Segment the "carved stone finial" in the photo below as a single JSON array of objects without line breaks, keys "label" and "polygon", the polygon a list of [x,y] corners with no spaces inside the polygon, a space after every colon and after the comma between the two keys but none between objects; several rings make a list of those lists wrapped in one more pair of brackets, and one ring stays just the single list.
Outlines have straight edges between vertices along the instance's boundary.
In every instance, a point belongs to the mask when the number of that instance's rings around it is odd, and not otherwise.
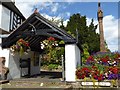
[{"label": "carved stone finial", "polygon": [[101,3],[99,1],[98,3],[98,7],[100,7]]},{"label": "carved stone finial", "polygon": [[38,9],[36,8],[35,7],[34,13],[38,13]]}]

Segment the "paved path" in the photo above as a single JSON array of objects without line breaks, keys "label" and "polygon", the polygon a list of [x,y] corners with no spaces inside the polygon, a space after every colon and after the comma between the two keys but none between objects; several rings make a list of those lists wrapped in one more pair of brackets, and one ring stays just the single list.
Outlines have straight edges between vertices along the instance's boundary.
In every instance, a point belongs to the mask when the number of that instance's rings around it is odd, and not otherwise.
[{"label": "paved path", "polygon": [[72,85],[67,85],[66,82],[63,82],[61,81],[62,77],[62,73],[60,72],[55,72],[49,71],[51,72],[47,71],[41,71],[41,74],[39,75],[32,76],[29,78],[21,77],[23,78],[19,79],[10,80],[10,83],[4,84],[2,86],[3,89],[1,90],[9,90],[10,88],[13,89],[14,87],[14,90],[18,90],[20,87],[20,89],[22,88],[26,88],[25,90],[28,88],[31,89],[29,88],[34,88],[33,90],[40,88],[40,90],[41,90],[41,88],[44,90],[43,88],[50,88],[56,90],[55,88],[60,89],[61,89],[65,90],[69,88],[70,90],[71,86]]},{"label": "paved path", "polygon": [[82,87],[77,83],[69,84],[65,82],[63,82],[61,81],[62,75],[62,73],[60,72],[54,72],[42,71],[40,75],[30,76],[32,77],[28,78],[22,77],[24,78],[11,80],[10,79],[10,83],[4,84],[2,86],[3,89],[1,90],[43,90],[48,89],[48,90],[52,89],[53,90],[58,90],[56,89],[61,90],[120,90],[120,88],[104,87],[106,88],[102,87],[104,88],[100,87],[102,88],[94,88]]},{"label": "paved path", "polygon": [[30,77],[22,77],[21,79],[17,79],[11,80],[11,82],[14,81],[12,82],[17,81],[29,81],[42,82],[61,82],[62,76],[62,72],[46,71],[41,71],[41,74],[32,76]]}]

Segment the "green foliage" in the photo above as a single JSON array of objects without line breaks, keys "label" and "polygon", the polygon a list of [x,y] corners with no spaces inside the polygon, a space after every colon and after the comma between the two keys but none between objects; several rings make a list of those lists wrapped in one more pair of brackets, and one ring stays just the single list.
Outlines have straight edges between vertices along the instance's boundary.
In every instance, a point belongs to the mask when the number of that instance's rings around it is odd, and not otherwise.
[{"label": "green foliage", "polygon": [[49,64],[48,67],[49,70],[56,69],[57,69],[59,65],[57,64]]},{"label": "green foliage", "polygon": [[79,37],[78,37],[80,45],[82,45],[87,44],[89,48],[88,49],[88,50],[90,54],[94,52],[94,53],[99,51],[100,49],[100,38],[99,34],[96,33],[97,25],[94,25],[94,21],[92,18],[90,25],[88,26],[87,27],[86,16],[81,16],[78,12],[77,14],[73,14],[70,18],[68,22],[66,27],[62,27],[64,26],[62,24],[61,28],[65,29],[68,33],[75,37],[76,37],[76,28],[78,31]]},{"label": "green foliage", "polygon": [[82,46],[83,50],[82,57],[82,63],[85,64],[86,60],[90,55],[88,51],[88,45],[87,44],[83,44]]},{"label": "green foliage", "polygon": [[[52,38],[48,38],[48,40],[44,40],[44,41],[40,43],[44,45],[44,54],[42,60],[42,65],[56,64],[61,65],[61,55],[64,55],[64,47],[59,47],[58,44],[64,44],[64,41],[62,40],[58,41],[51,37]],[[54,40],[49,40],[52,39]]]},{"label": "green foliage", "polygon": [[[61,55],[64,55],[64,51],[65,51],[64,47],[54,46],[52,45],[55,44],[64,44],[66,43],[62,40],[57,40],[59,41],[55,40],[51,41],[52,40],[48,41],[50,40],[44,40],[43,42],[45,45],[44,51],[45,50],[43,57],[47,57],[46,58],[42,58],[42,64],[43,66],[47,64],[49,67],[49,64],[51,68],[52,67],[51,64],[54,64],[61,65]],[[61,28],[64,28],[63,21],[63,20],[58,19],[54,18],[53,17],[50,21],[58,26],[59,26],[61,22]]]}]

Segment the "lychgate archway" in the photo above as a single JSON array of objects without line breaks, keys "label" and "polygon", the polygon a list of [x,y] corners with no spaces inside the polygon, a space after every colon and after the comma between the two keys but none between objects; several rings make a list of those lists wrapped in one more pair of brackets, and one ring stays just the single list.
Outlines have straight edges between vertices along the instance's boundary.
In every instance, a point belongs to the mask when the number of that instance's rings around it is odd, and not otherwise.
[{"label": "lychgate archway", "polygon": [[[28,19],[14,31],[5,39],[3,40],[2,47],[4,48],[8,48],[12,45],[18,40],[21,38],[22,38],[30,43],[31,51],[40,52],[42,52],[42,50],[40,46],[40,42],[51,36],[59,40],[64,40],[65,44],[65,80],[68,81],[75,81],[75,71],[77,67],[80,63],[80,50],[77,45],[76,42],[77,42],[75,38],[74,38],[63,30],[58,27],[51,22],[46,19],[43,17],[38,13],[33,13]],[[19,69],[17,66],[18,70],[19,72]],[[12,74],[12,69],[11,72]],[[10,60],[9,61],[10,63]],[[10,68],[11,70],[11,67]]]}]

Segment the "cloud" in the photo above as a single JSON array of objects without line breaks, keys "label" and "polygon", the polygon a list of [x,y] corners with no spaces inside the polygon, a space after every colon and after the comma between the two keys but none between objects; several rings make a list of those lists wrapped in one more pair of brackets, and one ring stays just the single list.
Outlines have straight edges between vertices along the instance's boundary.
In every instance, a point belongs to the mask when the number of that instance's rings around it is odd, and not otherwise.
[{"label": "cloud", "polygon": [[70,17],[71,13],[70,12],[66,12],[67,16]]},{"label": "cloud", "polygon": [[44,13],[40,14],[45,18],[49,20],[49,21],[53,21],[55,25],[56,24],[58,26],[62,25],[61,24],[62,17],[61,19],[61,17],[51,16],[48,15]]},{"label": "cloud", "polygon": [[66,19],[63,23],[64,26],[66,27],[69,20],[70,19]]},{"label": "cloud", "polygon": [[56,20],[62,19],[60,18],[62,17],[50,16],[45,13],[40,14],[47,19],[50,20],[52,20],[54,18]]},{"label": "cloud", "polygon": [[[55,0],[53,1],[62,2],[99,2],[96,0]],[[110,1],[106,0],[100,0],[100,2],[119,2],[119,0],[108,0]]]},{"label": "cloud", "polygon": [[[108,48],[112,51],[118,51],[118,18],[117,20],[114,16],[110,15],[106,15],[108,16],[104,16],[103,21],[103,27],[104,33],[104,37],[108,45]],[[89,25],[91,21],[91,18],[87,18],[87,25]],[[97,25],[98,23],[97,19],[94,19],[94,24]],[[97,31],[95,32],[99,33],[99,26],[98,24]]]},{"label": "cloud", "polygon": [[[54,0],[39,0],[41,1],[37,0],[15,0],[15,4],[17,7],[26,18],[28,18],[34,11],[34,9],[35,7],[41,10],[42,9],[47,7],[51,5],[53,1]],[[54,12],[58,9],[55,10],[56,9],[53,10]],[[46,2],[47,2],[47,3],[46,4]],[[56,5],[57,5],[57,4],[56,3]]]},{"label": "cloud", "polygon": [[65,12],[61,13],[57,16],[59,17],[63,18],[61,19],[70,18],[71,13],[69,12]]},{"label": "cloud", "polygon": [[59,5],[58,3],[54,3],[51,7],[51,12],[55,14],[57,12]]},{"label": "cloud", "polygon": [[[106,41],[108,45],[108,47],[111,51],[115,51],[118,50],[118,19],[117,20],[114,16],[110,15],[106,15],[108,16],[104,16],[103,20],[104,36]],[[35,6],[37,3],[39,7],[41,10],[43,6],[43,8],[50,6],[52,6],[55,8],[51,8],[51,11],[55,13],[57,12],[59,5],[58,3],[53,3],[52,1],[54,0],[41,0],[42,3],[38,4],[37,2],[39,1],[37,0],[30,0],[25,2],[25,0],[16,0],[16,5],[26,18],[32,14],[33,12],[33,10]],[[56,18],[57,19],[64,19],[66,17],[68,18],[70,16],[70,12],[63,12],[65,13],[60,13],[57,17],[53,17],[46,14],[41,14],[48,19]],[[91,21],[91,18],[87,18],[87,25],[89,25]],[[97,25],[98,23],[97,19],[94,18],[94,24]],[[68,20],[68,19],[67,19],[63,22],[66,27]],[[52,3],[45,3],[45,1],[48,1]],[[99,28],[97,28],[97,33],[99,33]],[[119,35],[119,39],[120,40],[120,37]],[[120,41],[119,40],[119,43],[120,43]]]},{"label": "cloud", "polygon": [[54,0],[15,0],[15,2],[33,2],[31,3],[36,2],[54,2]]},{"label": "cloud", "polygon": [[[108,44],[108,47],[114,51],[118,50],[118,18],[117,20],[114,16],[110,15],[107,15],[109,16],[105,16],[103,19],[104,27],[105,38]],[[113,47],[114,45],[114,49]]]},{"label": "cloud", "polygon": [[[55,17],[57,16],[50,16],[44,13],[40,15],[42,15],[42,16],[51,21],[53,19],[58,20],[62,20],[63,18],[59,16]],[[67,19],[63,21],[63,24],[66,28],[67,24],[67,21],[68,23],[69,19]],[[60,22],[58,26],[62,25],[61,24]]]},{"label": "cloud", "polygon": [[[86,17],[87,21],[85,22],[87,22],[87,26],[89,26],[91,22],[92,18],[90,18]],[[95,21],[93,22],[95,26],[96,25],[98,24],[98,23],[97,19],[96,18],[92,19]],[[98,32],[97,31],[97,33],[98,33]]]},{"label": "cloud", "polygon": [[[17,7],[26,18],[30,16],[33,12],[33,8],[35,4],[34,0],[30,0],[29,2],[25,2],[24,0],[19,1],[21,0],[16,0],[15,3],[15,4]],[[32,3],[31,4],[31,2],[32,2]]]}]

